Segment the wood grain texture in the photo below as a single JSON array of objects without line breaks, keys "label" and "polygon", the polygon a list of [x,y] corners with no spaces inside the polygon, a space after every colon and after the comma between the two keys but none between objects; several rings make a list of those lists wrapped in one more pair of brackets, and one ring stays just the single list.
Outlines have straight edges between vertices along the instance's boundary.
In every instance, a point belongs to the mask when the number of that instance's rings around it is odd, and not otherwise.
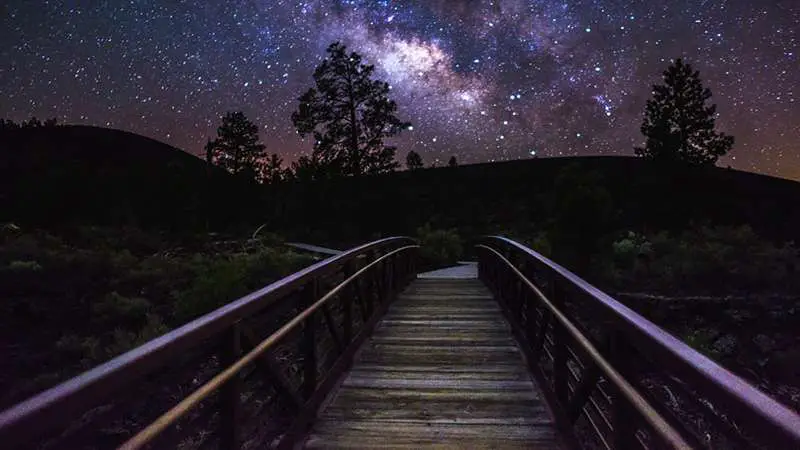
[{"label": "wood grain texture", "polygon": [[421,279],[415,281],[399,296],[362,350],[341,386],[321,412],[305,444],[305,448],[471,448],[561,448],[553,420],[543,398],[528,373],[519,350],[499,307],[479,280]]}]

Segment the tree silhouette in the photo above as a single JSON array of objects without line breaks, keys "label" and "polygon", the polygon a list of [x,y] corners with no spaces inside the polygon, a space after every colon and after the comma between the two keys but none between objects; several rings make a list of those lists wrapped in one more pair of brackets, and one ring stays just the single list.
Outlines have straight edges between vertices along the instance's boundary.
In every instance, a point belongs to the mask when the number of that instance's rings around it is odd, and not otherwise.
[{"label": "tree silhouette", "polygon": [[24,128],[53,127],[58,126],[58,122],[57,118],[46,119],[43,123],[33,115],[29,120],[20,122],[19,125],[12,120],[8,119],[0,119],[0,130],[8,130]]},{"label": "tree silhouette", "polygon": [[327,50],[328,55],[312,74],[317,88],[311,88],[299,98],[299,108],[292,115],[293,124],[301,136],[314,135],[313,157],[305,162],[326,166],[325,172],[331,174],[355,175],[393,171],[398,165],[394,159],[396,147],[384,145],[384,139],[395,135],[411,125],[396,117],[396,103],[388,98],[390,87],[386,82],[371,79],[375,66],[363,64],[360,54],[354,52],[347,54],[345,45],[337,42],[330,45]]},{"label": "tree silhouette", "polygon": [[263,160],[266,156],[265,146],[259,142],[258,127],[245,117],[244,112],[229,112],[222,119],[222,123],[217,131],[218,139],[210,140],[205,147],[207,161],[217,165],[234,174],[243,176],[255,180],[262,171]]},{"label": "tree silhouette", "polygon": [[644,121],[641,126],[641,131],[646,138],[645,147],[634,148],[636,155],[656,160],[688,163],[692,165],[714,165],[719,157],[726,154],[732,148],[734,137],[714,131],[715,125],[716,105],[705,106],[706,102],[712,95],[710,90],[702,85],[698,71],[693,71],[691,65],[683,63],[682,59],[678,59],[663,72],[664,85],[653,85],[653,98],[647,101]]},{"label": "tree silhouette", "polygon": [[262,181],[265,183],[273,183],[281,181],[285,178],[286,172],[283,166],[283,159],[277,154],[274,153],[269,156],[264,163],[262,171]]},{"label": "tree silhouette", "polygon": [[456,156],[451,156],[451,157],[448,162],[448,166],[451,167],[457,167],[458,163],[457,162]]},{"label": "tree silhouette", "polygon": [[20,126],[12,120],[8,119],[0,119],[0,130],[11,130],[20,128]]},{"label": "tree silhouette", "polygon": [[314,155],[310,156],[302,156],[296,161],[291,164],[290,170],[291,176],[295,179],[303,181],[311,181],[329,177],[331,176],[330,172],[331,166],[324,164]]},{"label": "tree silhouette", "polygon": [[423,168],[423,161],[420,154],[412,150],[407,154],[406,161],[406,165],[409,170],[414,170]]}]

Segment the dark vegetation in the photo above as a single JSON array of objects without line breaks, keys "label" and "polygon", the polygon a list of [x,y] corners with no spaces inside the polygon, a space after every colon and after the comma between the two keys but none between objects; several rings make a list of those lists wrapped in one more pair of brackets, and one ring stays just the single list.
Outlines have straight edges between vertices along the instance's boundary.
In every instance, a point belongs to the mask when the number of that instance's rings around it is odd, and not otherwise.
[{"label": "dark vegetation", "polygon": [[406,160],[406,166],[408,170],[412,170],[423,169],[424,165],[421,155],[415,151],[411,150],[407,155]]},{"label": "dark vegetation", "polygon": [[232,174],[252,179],[259,179],[263,176],[262,172],[267,164],[265,146],[259,142],[258,126],[248,120],[242,112],[228,112],[222,119],[222,123],[217,131],[218,138],[209,140],[205,147],[206,161],[209,166],[214,165],[222,168]]},{"label": "dark vegetation", "polygon": [[2,227],[0,242],[0,339],[5,370],[0,377],[0,407],[9,405],[164,333],[196,317],[308,265],[312,260],[309,256],[297,254],[282,246],[278,236],[261,234],[249,239],[238,239],[234,236],[172,235],[126,227],[67,227],[56,232],[32,229],[7,224]]}]

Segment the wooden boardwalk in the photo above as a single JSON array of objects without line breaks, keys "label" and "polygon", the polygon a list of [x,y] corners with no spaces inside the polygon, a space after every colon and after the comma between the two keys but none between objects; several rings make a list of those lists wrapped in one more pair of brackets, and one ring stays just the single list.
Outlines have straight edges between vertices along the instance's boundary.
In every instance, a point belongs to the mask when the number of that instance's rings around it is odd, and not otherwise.
[{"label": "wooden boardwalk", "polygon": [[532,381],[516,343],[497,303],[480,281],[473,279],[438,279],[417,279],[400,295],[357,356],[352,369],[321,411],[305,444],[309,448],[560,448],[553,420],[540,392]]}]

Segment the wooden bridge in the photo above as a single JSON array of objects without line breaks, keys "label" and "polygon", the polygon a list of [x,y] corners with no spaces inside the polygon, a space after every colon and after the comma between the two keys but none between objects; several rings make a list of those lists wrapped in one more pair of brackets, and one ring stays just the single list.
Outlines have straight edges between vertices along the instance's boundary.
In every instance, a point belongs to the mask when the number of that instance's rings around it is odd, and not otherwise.
[{"label": "wooden bridge", "polygon": [[499,237],[488,237],[475,245],[480,260],[474,277],[466,266],[456,278],[441,273],[427,278],[417,278],[415,242],[407,238],[386,238],[333,256],[214,311],[79,376],[0,413],[0,447],[9,449],[172,448],[561,448],[800,448],[800,416],[557,264],[518,243]]}]

